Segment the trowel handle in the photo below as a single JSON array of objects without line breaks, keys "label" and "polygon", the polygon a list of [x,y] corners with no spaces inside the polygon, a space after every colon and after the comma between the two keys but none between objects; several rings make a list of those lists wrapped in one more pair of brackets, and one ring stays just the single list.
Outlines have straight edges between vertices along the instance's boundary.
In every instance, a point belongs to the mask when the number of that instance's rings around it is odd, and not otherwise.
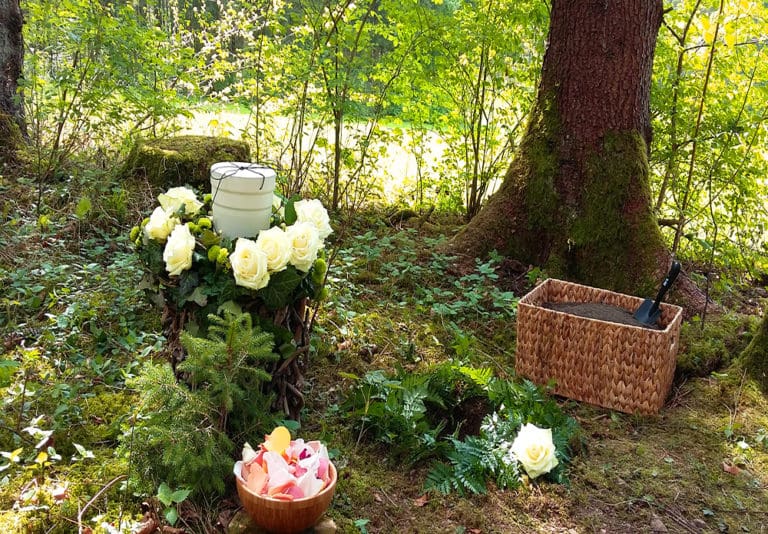
[{"label": "trowel handle", "polygon": [[653,315],[658,309],[663,298],[670,287],[676,279],[681,269],[681,264],[677,261],[673,261],[670,270],[668,274],[662,283],[661,287],[650,311],[648,315]]}]

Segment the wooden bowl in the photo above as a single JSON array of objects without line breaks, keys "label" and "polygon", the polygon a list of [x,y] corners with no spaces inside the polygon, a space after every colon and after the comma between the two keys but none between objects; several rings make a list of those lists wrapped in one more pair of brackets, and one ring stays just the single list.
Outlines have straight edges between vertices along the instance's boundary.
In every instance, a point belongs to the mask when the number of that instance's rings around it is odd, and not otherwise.
[{"label": "wooden bowl", "polygon": [[312,497],[297,499],[290,501],[282,501],[255,494],[242,483],[240,477],[236,477],[237,491],[243,507],[256,525],[270,532],[288,534],[302,532],[316,524],[329,506],[333,497],[337,480],[337,472],[335,466],[330,462],[330,483],[321,491]]}]

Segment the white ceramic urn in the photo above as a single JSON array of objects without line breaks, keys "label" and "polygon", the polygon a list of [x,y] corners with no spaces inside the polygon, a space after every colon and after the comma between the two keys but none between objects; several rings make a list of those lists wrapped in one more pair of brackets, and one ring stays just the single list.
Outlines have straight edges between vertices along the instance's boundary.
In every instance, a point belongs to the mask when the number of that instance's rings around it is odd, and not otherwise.
[{"label": "white ceramic urn", "polygon": [[238,237],[254,237],[262,230],[269,228],[276,174],[273,169],[258,164],[242,162],[220,162],[212,165],[210,173],[213,224],[224,236],[232,239]]}]

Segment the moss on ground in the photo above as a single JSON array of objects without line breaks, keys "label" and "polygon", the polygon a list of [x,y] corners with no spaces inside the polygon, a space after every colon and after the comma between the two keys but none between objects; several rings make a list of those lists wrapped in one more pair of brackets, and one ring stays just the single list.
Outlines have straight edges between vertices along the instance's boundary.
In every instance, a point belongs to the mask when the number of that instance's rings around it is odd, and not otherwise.
[{"label": "moss on ground", "polygon": [[742,352],[752,339],[757,321],[754,317],[730,313],[718,315],[711,315],[703,324],[700,318],[696,317],[682,325],[676,373],[679,380],[688,377],[702,377],[707,376],[713,371],[730,365],[733,359]]}]

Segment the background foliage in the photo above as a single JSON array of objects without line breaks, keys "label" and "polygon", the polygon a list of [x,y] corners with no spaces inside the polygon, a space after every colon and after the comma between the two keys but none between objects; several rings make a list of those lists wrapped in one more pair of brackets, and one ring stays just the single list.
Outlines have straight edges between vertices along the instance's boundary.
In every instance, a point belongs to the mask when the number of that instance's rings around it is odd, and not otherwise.
[{"label": "background foliage", "polygon": [[[345,449],[335,461],[355,463],[340,485],[334,515],[346,528],[366,528],[362,510],[376,509],[369,526],[392,527],[386,516],[412,517],[412,493],[402,493],[408,509],[392,508],[390,497],[412,482],[412,472],[380,471],[381,450],[368,455],[360,430],[399,446],[388,425],[407,438],[394,452],[451,457],[437,421],[426,420],[421,404],[451,405],[477,393],[471,380],[448,374],[419,379],[375,373],[374,368],[415,370],[452,359],[459,366],[493,369],[500,377],[511,366],[516,294],[499,282],[508,265],[498,256],[479,261],[471,272],[454,273],[450,257],[434,252],[453,228],[440,226],[450,216],[471,217],[503,176],[535,93],[547,28],[548,2],[536,0],[444,0],[331,2],[327,0],[118,0],[111,2],[24,0],[26,57],[23,83],[31,138],[30,175],[0,169],[0,385],[3,407],[0,423],[0,524],[10,530],[67,531],[86,524],[102,531],[128,530],[140,518],[138,503],[156,488],[132,496],[124,476],[134,468],[125,452],[127,432],[136,426],[137,380],[164,346],[158,312],[143,300],[140,271],[125,236],[155,197],[118,176],[121,160],[135,139],[179,131],[192,117],[215,116],[204,128],[216,135],[240,135],[250,143],[254,158],[277,168],[283,192],[316,196],[335,209],[339,225],[328,281],[334,289],[319,321],[311,353],[329,375],[311,376],[314,423],[306,430]],[[718,295],[726,295],[742,281],[765,281],[768,159],[766,34],[768,6],[762,1],[669,0],[657,46],[652,91],[654,138],[651,153],[655,206],[670,246],[697,272],[720,274],[706,278]],[[626,512],[617,532],[646,514],[671,510],[721,530],[755,512],[754,528],[764,523],[766,439],[765,404],[736,375],[710,374],[746,346],[754,321],[740,319],[704,327],[704,321],[687,324],[683,346],[686,373],[709,375],[706,381],[693,382],[672,402],[692,403],[655,422],[580,408],[580,419],[594,445],[591,458],[575,458],[575,473],[588,505],[574,497],[573,515],[585,514],[585,526]],[[339,417],[343,403],[338,389],[357,381],[377,392],[396,391],[390,404],[377,403],[362,424]],[[507,514],[511,507],[449,501],[460,516],[444,526],[468,525],[490,530],[522,514]],[[189,479],[167,480],[157,488],[160,503],[174,510],[184,504],[187,480],[203,476],[190,465]],[[163,412],[162,430],[196,428],[201,414],[190,409],[179,417]],[[159,371],[154,386],[169,385],[174,400],[187,393]],[[444,507],[421,508],[426,521],[447,521]],[[724,456],[748,473],[723,480]],[[544,503],[562,514],[568,505],[554,498]],[[381,501],[371,500],[373,486],[386,488]],[[440,384],[461,385],[453,393],[432,389]],[[239,446],[223,439],[213,445],[226,451]],[[366,402],[363,389],[349,403]],[[184,458],[168,457],[169,471]],[[242,130],[227,117],[245,118]],[[503,524],[524,531],[532,524]],[[528,283],[544,273],[530,271]],[[622,503],[612,503],[620,486]],[[412,229],[399,228],[410,217]]]}]

